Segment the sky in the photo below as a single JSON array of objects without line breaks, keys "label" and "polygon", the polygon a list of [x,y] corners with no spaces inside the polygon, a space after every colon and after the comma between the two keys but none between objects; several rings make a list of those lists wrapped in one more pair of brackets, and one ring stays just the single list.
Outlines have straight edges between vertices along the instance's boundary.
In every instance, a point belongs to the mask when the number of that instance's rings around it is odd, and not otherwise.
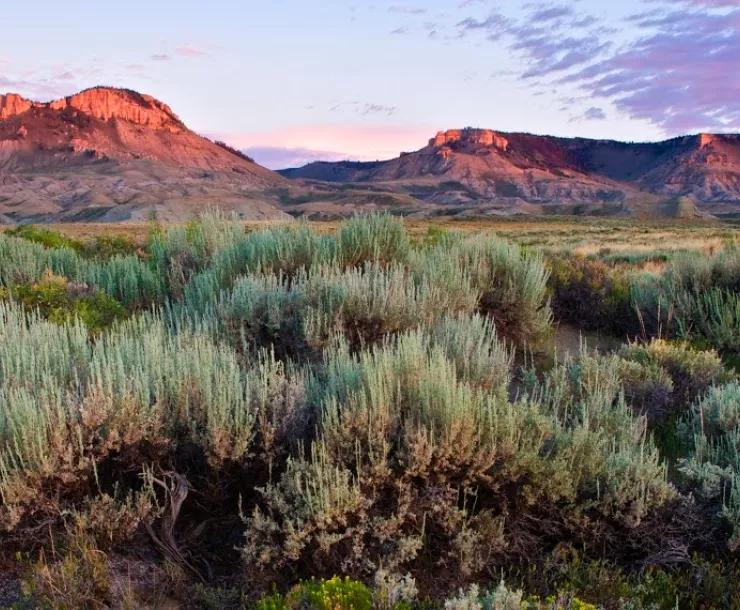
[{"label": "sky", "polygon": [[0,23],[0,93],[13,92],[44,102],[96,85],[124,87],[150,94],[169,104],[191,129],[248,151],[256,160],[272,168],[299,166],[313,160],[370,160],[390,158],[422,147],[437,131],[470,126],[506,131],[640,141],[655,140],[688,133],[740,131],[740,0],[556,0],[552,2],[500,0],[208,0],[130,0],[125,3],[35,0],[31,9],[24,3],[6,3]]}]

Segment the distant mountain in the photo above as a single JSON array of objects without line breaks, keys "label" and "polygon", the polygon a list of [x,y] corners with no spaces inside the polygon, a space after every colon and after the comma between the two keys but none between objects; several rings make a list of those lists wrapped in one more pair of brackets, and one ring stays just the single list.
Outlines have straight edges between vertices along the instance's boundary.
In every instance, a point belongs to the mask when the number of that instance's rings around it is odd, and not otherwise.
[{"label": "distant mountain", "polygon": [[9,222],[25,221],[110,220],[145,219],[154,212],[162,219],[182,220],[210,204],[234,210],[247,219],[286,218],[277,203],[261,195],[265,190],[285,185],[285,179],[224,144],[212,142],[189,130],[167,105],[149,96],[128,90],[98,87],[50,103],[36,103],[15,94],[0,95],[0,219]]},{"label": "distant mountain", "polygon": [[388,161],[368,163],[320,162],[277,173],[256,164],[250,157],[222,143],[213,142],[191,131],[165,103],[131,90],[98,87],[53,102],[37,103],[15,94],[0,95],[0,223],[145,220],[153,214],[163,220],[182,221],[210,206],[236,211],[245,220],[289,219],[294,216],[327,219],[380,209],[420,217],[442,214],[590,214],[687,217],[715,214],[740,215],[740,135],[707,135],[687,136],[656,143],[631,143],[496,132],[471,128],[437,133],[424,148]]},{"label": "distant mountain", "polygon": [[685,215],[688,204],[694,203],[699,209],[728,212],[740,205],[740,136],[702,134],[653,143],[634,143],[576,138],[562,138],[467,128],[438,133],[424,148],[388,161],[365,163],[343,162],[318,162],[296,169],[283,170],[278,173],[295,180],[350,183],[356,186],[373,184],[373,188],[408,194],[429,205],[488,211],[492,213],[553,211],[560,212],[628,214],[662,214],[661,210],[681,209]]}]

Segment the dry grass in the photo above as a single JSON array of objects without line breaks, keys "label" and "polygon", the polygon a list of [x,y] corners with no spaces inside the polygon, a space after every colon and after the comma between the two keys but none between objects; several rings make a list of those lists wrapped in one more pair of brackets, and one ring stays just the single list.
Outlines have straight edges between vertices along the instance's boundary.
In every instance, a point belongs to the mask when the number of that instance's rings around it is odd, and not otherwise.
[{"label": "dry grass", "polygon": [[[595,253],[604,248],[619,252],[627,251],[638,252],[656,249],[674,250],[685,249],[702,251],[711,254],[729,240],[736,240],[740,235],[740,227],[721,222],[693,221],[639,221],[634,219],[554,218],[494,218],[457,220],[450,218],[430,220],[405,219],[408,232],[414,237],[422,239],[431,230],[494,234],[520,244],[558,250],[566,249],[585,254]],[[127,236],[139,244],[144,244],[150,227],[148,223],[74,223],[51,225],[52,229],[74,239],[85,240],[101,235]],[[331,232],[339,225],[339,221],[311,223],[317,230]],[[271,222],[247,222],[246,228],[258,228],[279,223]]]}]

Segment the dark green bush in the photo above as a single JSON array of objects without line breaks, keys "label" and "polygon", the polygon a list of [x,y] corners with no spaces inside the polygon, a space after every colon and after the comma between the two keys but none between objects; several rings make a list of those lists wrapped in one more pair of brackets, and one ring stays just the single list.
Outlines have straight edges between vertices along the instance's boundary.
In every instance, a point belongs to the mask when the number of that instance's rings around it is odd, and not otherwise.
[{"label": "dark green bush", "polygon": [[98,333],[110,327],[113,323],[126,317],[129,312],[114,298],[85,284],[72,284],[66,278],[49,273],[33,284],[17,285],[1,294],[0,298],[11,297],[21,302],[26,308],[39,310],[46,319],[57,324],[67,324],[77,317],[90,332]]},{"label": "dark green bush", "polygon": [[556,319],[575,324],[584,329],[601,331],[608,334],[620,336],[633,336],[640,333],[639,321],[631,304],[630,281],[624,272],[597,261],[591,260],[581,255],[567,257],[557,256],[550,257],[547,262],[551,272],[548,284],[553,312]]},{"label": "dark green bush", "polygon": [[710,349],[698,349],[684,342],[670,342],[658,339],[646,344],[632,344],[622,349],[619,354],[623,359],[636,362],[652,370],[657,367],[665,372],[670,378],[671,401],[674,405],[674,411],[685,410],[709,389],[714,384],[727,382],[732,376],[726,369],[717,351]]},{"label": "dark green bush", "polygon": [[22,225],[5,230],[5,235],[22,239],[43,245],[47,248],[68,248],[81,254],[86,246],[82,242],[68,238],[60,233],[44,227],[40,227],[33,225]]},{"label": "dark green bush", "polygon": [[137,247],[134,241],[127,237],[118,235],[102,235],[84,243],[81,249],[82,255],[86,258],[99,261],[105,261],[118,256],[122,257],[134,255],[137,251]]}]

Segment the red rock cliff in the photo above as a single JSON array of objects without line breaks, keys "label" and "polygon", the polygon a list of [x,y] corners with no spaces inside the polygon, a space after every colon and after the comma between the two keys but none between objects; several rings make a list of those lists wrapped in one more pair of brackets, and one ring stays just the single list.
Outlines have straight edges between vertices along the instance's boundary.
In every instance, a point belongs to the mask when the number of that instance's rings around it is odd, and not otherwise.
[{"label": "red rock cliff", "polygon": [[429,146],[436,148],[446,146],[455,143],[461,144],[463,147],[470,148],[493,147],[501,150],[506,151],[508,147],[508,140],[494,131],[482,129],[465,129],[461,130],[449,130],[445,132],[438,132],[436,136],[430,140]]},{"label": "red rock cliff", "polygon": [[6,95],[0,95],[0,120],[4,120],[27,111],[34,105],[33,103],[16,94],[10,93]]},{"label": "red rock cliff", "polygon": [[16,94],[0,95],[0,121],[28,111],[32,108],[48,109],[60,111],[70,108],[74,109],[103,121],[114,119],[120,120],[154,129],[163,129],[174,133],[186,130],[184,126],[177,115],[165,104],[150,96],[126,90],[100,87],[87,90],[78,94],[47,103],[38,103],[27,100]]}]

